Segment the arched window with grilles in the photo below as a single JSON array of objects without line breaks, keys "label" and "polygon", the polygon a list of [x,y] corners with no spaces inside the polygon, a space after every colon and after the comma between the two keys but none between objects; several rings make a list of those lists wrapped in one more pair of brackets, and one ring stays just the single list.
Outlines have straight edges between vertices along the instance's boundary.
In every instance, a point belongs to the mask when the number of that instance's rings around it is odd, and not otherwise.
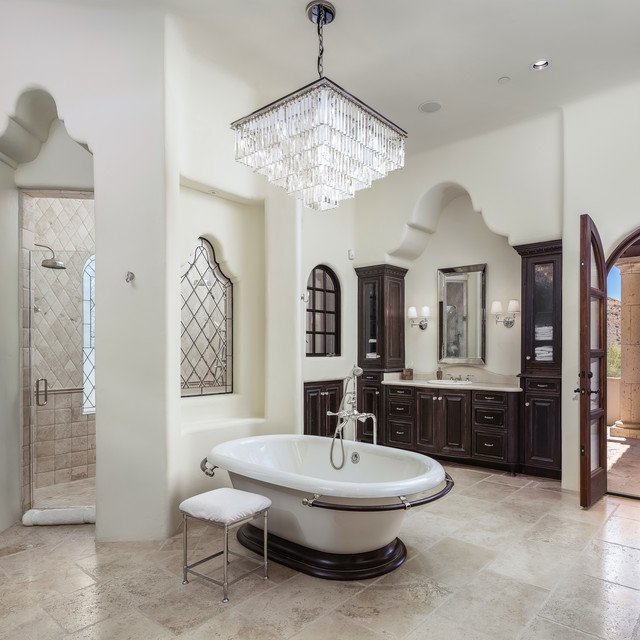
[{"label": "arched window with grilles", "polygon": [[312,270],[307,283],[306,340],[306,356],[312,357],[340,355],[340,288],[339,281],[335,273],[328,267],[324,265],[318,265]]},{"label": "arched window with grilles", "polygon": [[198,243],[183,270],[181,277],[181,296],[182,300],[181,317],[181,396],[195,396],[231,393],[233,389],[233,314],[233,286],[231,281],[222,271],[217,261],[212,245],[203,238],[199,238]]}]

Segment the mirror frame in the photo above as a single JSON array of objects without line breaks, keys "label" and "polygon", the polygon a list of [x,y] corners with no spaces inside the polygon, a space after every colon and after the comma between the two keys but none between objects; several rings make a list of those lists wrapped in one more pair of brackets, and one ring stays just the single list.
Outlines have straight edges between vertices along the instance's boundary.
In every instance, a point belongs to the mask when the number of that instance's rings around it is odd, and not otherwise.
[{"label": "mirror frame", "polygon": [[[486,263],[439,269],[438,270],[437,294],[438,302],[438,363],[453,364],[486,364]],[[444,357],[443,315],[442,311],[443,307],[444,284],[446,280],[446,276],[452,274],[470,273],[481,272],[482,276],[481,281],[481,350],[480,357],[469,358],[455,357]]]}]

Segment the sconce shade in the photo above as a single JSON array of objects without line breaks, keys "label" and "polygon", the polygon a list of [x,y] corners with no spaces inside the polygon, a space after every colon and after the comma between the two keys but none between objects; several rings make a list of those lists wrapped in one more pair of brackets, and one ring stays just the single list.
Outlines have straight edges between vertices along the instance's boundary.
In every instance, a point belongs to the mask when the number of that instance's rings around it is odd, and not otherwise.
[{"label": "sconce shade", "polygon": [[501,301],[493,301],[491,305],[490,313],[493,315],[499,315],[503,313],[503,306]]},{"label": "sconce shade", "polygon": [[425,318],[429,318],[431,317],[430,313],[430,309],[429,306],[423,306],[421,309],[421,317]]},{"label": "sconce shade", "polygon": [[415,306],[411,306],[410,308],[409,306],[407,313],[407,317],[410,319],[414,319],[418,317],[417,313],[417,309]]},{"label": "sconce shade", "polygon": [[510,300],[509,300],[507,309],[508,313],[519,313],[520,311],[520,305],[518,300],[512,299]]}]

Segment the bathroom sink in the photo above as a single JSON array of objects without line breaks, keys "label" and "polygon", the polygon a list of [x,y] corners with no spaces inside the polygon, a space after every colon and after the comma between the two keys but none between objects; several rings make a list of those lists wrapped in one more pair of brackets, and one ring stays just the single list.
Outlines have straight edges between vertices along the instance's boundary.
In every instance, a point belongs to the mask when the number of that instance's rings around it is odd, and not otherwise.
[{"label": "bathroom sink", "polygon": [[469,385],[473,383],[468,380],[442,380],[433,379],[427,381],[431,384],[436,384],[440,386],[452,386]]}]

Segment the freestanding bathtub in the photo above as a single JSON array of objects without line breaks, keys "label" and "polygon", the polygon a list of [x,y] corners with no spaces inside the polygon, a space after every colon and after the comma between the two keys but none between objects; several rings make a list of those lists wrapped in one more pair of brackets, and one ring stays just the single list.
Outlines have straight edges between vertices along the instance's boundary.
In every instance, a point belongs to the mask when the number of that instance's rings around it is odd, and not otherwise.
[{"label": "freestanding bathtub", "polygon": [[[335,579],[355,579],[382,575],[400,566],[407,555],[404,545],[397,537],[407,509],[441,498],[452,488],[453,482],[438,462],[418,453],[344,440],[345,466],[338,471],[331,466],[329,456],[331,440],[323,437],[300,435],[268,435],[234,440],[215,446],[203,462],[228,471],[234,487],[268,496],[272,501],[269,517],[269,556],[278,562],[316,576]],[[244,525],[237,534],[241,544],[258,551],[262,548],[262,533],[255,525]],[[412,500],[415,496],[434,489],[444,483],[444,488],[436,494]],[[337,443],[333,460],[341,460],[340,447]]]}]

